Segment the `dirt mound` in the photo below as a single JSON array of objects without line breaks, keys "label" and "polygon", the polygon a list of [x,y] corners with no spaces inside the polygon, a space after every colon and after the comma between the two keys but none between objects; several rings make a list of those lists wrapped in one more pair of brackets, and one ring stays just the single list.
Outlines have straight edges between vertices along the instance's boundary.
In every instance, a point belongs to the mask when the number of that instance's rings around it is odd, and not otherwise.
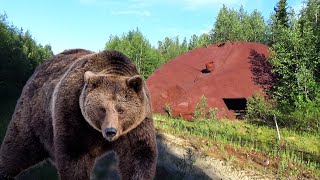
[{"label": "dirt mound", "polygon": [[261,44],[249,42],[225,42],[227,43],[216,44],[196,49],[179,56],[169,61],[156,70],[147,80],[147,84],[151,94],[154,113],[166,113],[165,108],[168,104],[174,117],[181,116],[185,119],[191,120],[195,109],[195,105],[199,102],[203,94],[207,99],[208,107],[216,107],[218,110],[217,115],[221,117],[235,118],[240,113],[244,111],[246,107],[246,99],[262,89],[270,83],[270,78],[269,74],[270,68],[266,60],[269,55],[268,47]]}]

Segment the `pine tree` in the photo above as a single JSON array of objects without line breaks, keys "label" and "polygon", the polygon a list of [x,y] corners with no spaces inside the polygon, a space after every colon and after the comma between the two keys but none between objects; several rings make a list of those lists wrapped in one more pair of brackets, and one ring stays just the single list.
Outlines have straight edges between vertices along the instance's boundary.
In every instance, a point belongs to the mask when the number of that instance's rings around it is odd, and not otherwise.
[{"label": "pine tree", "polygon": [[277,25],[281,25],[285,27],[289,27],[289,22],[287,10],[287,1],[285,0],[281,0],[276,4],[278,5],[274,8],[276,20]]},{"label": "pine tree", "polygon": [[248,39],[248,41],[258,42],[264,44],[268,43],[267,42],[267,27],[262,16],[260,12],[256,10],[255,10],[250,14],[249,21],[249,27],[246,31],[250,32]]}]

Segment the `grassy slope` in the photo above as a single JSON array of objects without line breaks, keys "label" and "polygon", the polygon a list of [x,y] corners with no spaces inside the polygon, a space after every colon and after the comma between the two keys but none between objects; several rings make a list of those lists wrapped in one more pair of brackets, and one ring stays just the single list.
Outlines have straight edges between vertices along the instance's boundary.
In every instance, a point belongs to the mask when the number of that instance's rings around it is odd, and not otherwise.
[{"label": "grassy slope", "polygon": [[[217,154],[227,160],[239,158],[239,162],[246,165],[246,161],[254,159],[256,163],[252,164],[263,166],[263,170],[268,170],[271,172],[276,173],[281,177],[309,178],[308,177],[316,178],[320,177],[320,135],[315,133],[300,133],[285,129],[280,129],[281,141],[277,141],[277,135],[276,130],[269,127],[253,125],[243,121],[218,120],[214,121],[206,120],[200,120],[193,122],[189,122],[177,119],[170,118],[166,116],[155,115],[155,124],[158,130],[178,136],[190,139],[196,139],[195,143],[209,154],[212,149],[221,149],[215,153],[211,153],[212,155]],[[269,165],[264,164],[267,160],[269,161]],[[243,158],[243,156],[251,157],[253,158]]]}]

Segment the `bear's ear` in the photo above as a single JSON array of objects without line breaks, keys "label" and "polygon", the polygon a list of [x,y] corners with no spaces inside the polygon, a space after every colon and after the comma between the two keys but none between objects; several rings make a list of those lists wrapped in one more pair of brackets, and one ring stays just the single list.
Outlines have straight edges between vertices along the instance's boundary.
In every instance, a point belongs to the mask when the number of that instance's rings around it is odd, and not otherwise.
[{"label": "bear's ear", "polygon": [[84,74],[84,79],[85,83],[88,83],[90,78],[94,77],[96,75],[94,73],[90,71],[86,71]]},{"label": "bear's ear", "polygon": [[135,76],[128,78],[126,82],[129,87],[134,89],[137,93],[138,92],[142,89],[143,81],[142,77],[138,75],[135,75]]}]

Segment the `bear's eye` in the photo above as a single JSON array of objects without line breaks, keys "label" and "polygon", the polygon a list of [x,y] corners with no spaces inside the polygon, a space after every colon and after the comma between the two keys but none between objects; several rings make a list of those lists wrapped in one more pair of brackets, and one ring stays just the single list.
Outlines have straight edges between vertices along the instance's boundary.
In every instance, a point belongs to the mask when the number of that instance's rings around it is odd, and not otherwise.
[{"label": "bear's eye", "polygon": [[98,111],[100,115],[104,115],[105,113],[105,108],[104,107],[100,107],[99,106]]},{"label": "bear's eye", "polygon": [[123,114],[124,112],[123,108],[119,107],[118,106],[117,111],[119,114]]}]

